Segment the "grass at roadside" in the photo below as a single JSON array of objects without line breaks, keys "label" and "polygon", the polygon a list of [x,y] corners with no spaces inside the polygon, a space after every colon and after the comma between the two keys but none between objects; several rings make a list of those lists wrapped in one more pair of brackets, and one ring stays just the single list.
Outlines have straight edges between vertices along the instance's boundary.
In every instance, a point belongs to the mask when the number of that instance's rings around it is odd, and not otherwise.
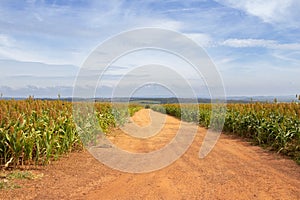
[{"label": "grass at roadside", "polygon": [[18,170],[14,170],[12,171],[2,171],[0,174],[0,189],[12,189],[21,188],[20,184],[15,182],[17,181],[15,180],[20,180],[22,181],[27,180],[31,180],[43,177],[43,174],[37,174],[30,171],[22,170],[24,171]]}]

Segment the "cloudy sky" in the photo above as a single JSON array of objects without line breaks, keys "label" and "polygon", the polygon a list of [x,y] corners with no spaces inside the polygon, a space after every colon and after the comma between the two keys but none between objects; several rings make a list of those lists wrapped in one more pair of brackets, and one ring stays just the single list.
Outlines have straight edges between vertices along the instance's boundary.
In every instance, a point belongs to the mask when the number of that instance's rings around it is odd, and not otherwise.
[{"label": "cloudy sky", "polygon": [[[0,91],[4,96],[21,97],[32,95],[39,97],[55,97],[59,93],[63,96],[71,96],[74,82],[80,68],[93,50],[101,43],[109,38],[122,32],[138,28],[148,27],[165,28],[184,34],[192,39],[204,48],[222,76],[227,95],[244,95],[248,96],[257,95],[293,95],[300,92],[300,0],[205,0],[191,1],[171,0],[161,1],[155,0],[137,1],[131,0],[125,1],[73,0],[0,0]],[[118,67],[123,67],[121,62]],[[107,80],[111,76],[107,75]]]}]

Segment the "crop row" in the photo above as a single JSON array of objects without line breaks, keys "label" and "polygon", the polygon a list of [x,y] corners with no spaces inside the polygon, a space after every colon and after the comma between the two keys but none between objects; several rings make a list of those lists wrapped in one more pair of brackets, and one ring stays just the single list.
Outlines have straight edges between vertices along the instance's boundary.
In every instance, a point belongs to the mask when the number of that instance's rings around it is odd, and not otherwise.
[{"label": "crop row", "polygon": [[224,122],[223,131],[226,133],[233,134],[250,139],[254,143],[291,157],[300,163],[300,104],[294,103],[253,103],[249,104],[228,104],[226,107],[226,112],[220,112],[214,115],[214,121],[212,124],[211,121],[212,108],[210,104],[201,104],[198,106],[192,105],[166,104],[162,106],[153,106],[151,109],[171,115],[186,121],[195,122],[207,128],[215,128],[215,125],[218,129],[219,124],[215,122]]},{"label": "crop row", "polygon": [[[56,159],[61,155],[76,150],[81,150],[86,143],[84,140],[90,139],[84,136],[87,134],[81,135],[79,132],[81,125],[77,123],[85,116],[78,110],[76,110],[77,114],[81,116],[74,121],[73,106],[72,102],[56,101],[47,101],[28,99],[19,101],[13,100],[0,100],[0,166],[10,166],[15,167],[20,165],[41,164],[47,164],[51,159]],[[131,115],[141,107],[134,105],[129,105],[129,109],[125,106],[117,108],[107,103],[95,103],[93,113],[89,113],[98,124],[101,132],[107,133],[113,127],[123,124],[127,119],[128,115]],[[84,125],[89,123],[85,117]],[[77,105],[86,106],[85,104],[75,103]]]}]

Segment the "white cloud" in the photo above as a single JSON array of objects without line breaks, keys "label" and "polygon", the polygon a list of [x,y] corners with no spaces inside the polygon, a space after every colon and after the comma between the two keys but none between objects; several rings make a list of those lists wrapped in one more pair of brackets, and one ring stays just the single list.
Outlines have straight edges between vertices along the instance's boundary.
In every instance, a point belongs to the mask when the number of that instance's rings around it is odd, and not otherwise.
[{"label": "white cloud", "polygon": [[40,62],[48,64],[67,64],[80,65],[84,60],[87,54],[87,52],[70,52],[72,51],[62,53],[62,52],[50,52],[41,48],[36,50],[32,49],[29,47],[24,45],[8,46],[1,46],[1,40],[0,43],[0,59],[7,59],[20,61],[27,62]]},{"label": "white cloud", "polygon": [[[279,59],[285,61],[289,63],[289,66],[294,66],[294,68],[298,68],[300,65],[300,59],[299,61],[300,54],[300,50],[298,51],[278,51],[273,53],[272,56],[277,59]],[[286,67],[285,68],[286,70]]]},{"label": "white cloud", "polygon": [[15,40],[9,36],[8,35],[0,34],[0,47],[13,47],[15,44]]},{"label": "white cloud", "polygon": [[246,47],[268,47],[273,46],[277,43],[276,42],[272,40],[256,39],[228,39],[224,41],[221,44],[226,46],[239,48]]},{"label": "white cloud", "polygon": [[228,57],[223,57],[225,58],[220,58],[215,60],[215,64],[218,66],[223,66],[228,63],[230,63],[236,60],[234,59],[236,58]]},{"label": "white cloud", "polygon": [[265,22],[274,24],[278,23],[285,26],[300,27],[299,19],[300,17],[299,7],[300,7],[300,0],[221,0],[215,0],[218,2],[234,8],[242,10],[251,15],[261,18]]},{"label": "white cloud", "polygon": [[171,19],[165,16],[151,13],[150,9],[146,8],[141,12],[138,4],[129,3],[128,5],[121,1],[113,1],[105,2],[94,0],[86,3],[85,7],[80,7],[76,4],[59,6],[57,5],[50,5],[46,2],[40,1],[28,1],[26,5],[23,9],[17,10],[11,9],[0,3],[0,14],[1,22],[8,22],[6,23],[0,23],[0,27],[2,34],[0,32],[0,58],[24,61],[41,62],[51,64],[66,64],[81,65],[91,51],[104,40],[120,32],[131,29],[141,27],[152,27],[163,28],[180,31],[182,27],[181,21]]},{"label": "white cloud", "polygon": [[190,38],[196,42],[200,45],[204,47],[209,47],[213,45],[213,40],[210,35],[202,33],[189,33],[185,34],[185,35]]},{"label": "white cloud", "polygon": [[179,8],[177,9],[169,9],[162,12],[163,13],[170,13],[177,12],[175,13],[186,12],[194,11],[197,9],[195,8]]},{"label": "white cloud", "polygon": [[300,50],[300,43],[288,43],[284,44],[277,44],[274,46],[278,48],[276,49],[289,50]]},{"label": "white cloud", "polygon": [[228,39],[222,42],[221,41],[221,45],[238,48],[253,47],[260,47],[272,49],[283,50],[300,50],[300,43],[278,43],[278,42],[274,40],[256,39]]}]

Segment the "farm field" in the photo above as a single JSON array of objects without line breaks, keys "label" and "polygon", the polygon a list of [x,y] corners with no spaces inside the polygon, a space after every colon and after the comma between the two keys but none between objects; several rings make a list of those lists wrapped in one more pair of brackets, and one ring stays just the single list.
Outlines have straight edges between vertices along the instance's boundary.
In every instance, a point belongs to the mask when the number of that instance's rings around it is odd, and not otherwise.
[{"label": "farm field", "polygon": [[300,164],[300,104],[296,103],[250,103],[248,104],[230,104],[226,105],[226,113],[216,111],[215,123],[210,124],[212,109],[210,104],[199,104],[199,106],[186,104],[187,105],[171,104],[166,104],[158,106],[153,106],[152,109],[161,112],[174,116],[182,120],[190,122],[194,122],[205,128],[216,128],[211,126],[215,126],[219,129],[219,121],[223,121],[219,118],[224,117],[224,125],[221,130],[226,133],[235,135],[249,139],[254,144],[259,145],[273,151],[289,156]]},{"label": "farm field", "polygon": [[[253,146],[237,137],[222,134],[213,151],[203,159],[198,158],[199,147],[206,132],[205,128],[198,127],[198,132],[192,144],[185,154],[170,166],[154,172],[143,174],[124,173],[110,168],[100,163],[87,152],[73,152],[46,166],[29,171],[42,177],[29,180],[18,180],[15,184],[20,184],[22,188],[0,190],[1,198],[6,199],[130,199],[300,199],[300,168],[294,161],[285,158],[275,153],[271,153],[257,146]],[[166,117],[165,125],[157,135],[148,140],[138,139],[129,136],[120,129],[114,129],[108,137],[113,143],[129,151],[138,152],[148,152],[162,147],[172,139],[180,125],[180,121],[174,117],[165,115],[146,109],[142,109],[134,114],[131,120],[140,126],[145,127],[151,125],[150,111],[155,118]],[[197,126],[192,123],[186,123],[186,128]],[[125,123],[125,127],[132,123]]]},{"label": "farm field", "polygon": [[[0,166],[7,168],[14,168],[25,165],[43,165],[47,164],[52,160],[56,160],[62,155],[70,152],[83,150],[83,145],[86,141],[91,139],[78,133],[74,120],[72,103],[58,100],[54,101],[46,101],[30,99],[20,101],[12,100],[0,100]],[[94,103],[94,109],[95,115],[101,129],[100,131],[106,133],[112,128],[124,124],[129,116],[134,114],[137,111],[142,107],[135,104],[130,104],[128,108],[126,107],[115,109],[111,104],[105,103]],[[86,104],[74,103],[74,106],[82,107],[86,108]],[[83,113],[78,108],[75,114],[78,115]],[[88,123],[88,121],[79,122],[77,123]],[[81,116],[79,120],[84,119]]]}]

